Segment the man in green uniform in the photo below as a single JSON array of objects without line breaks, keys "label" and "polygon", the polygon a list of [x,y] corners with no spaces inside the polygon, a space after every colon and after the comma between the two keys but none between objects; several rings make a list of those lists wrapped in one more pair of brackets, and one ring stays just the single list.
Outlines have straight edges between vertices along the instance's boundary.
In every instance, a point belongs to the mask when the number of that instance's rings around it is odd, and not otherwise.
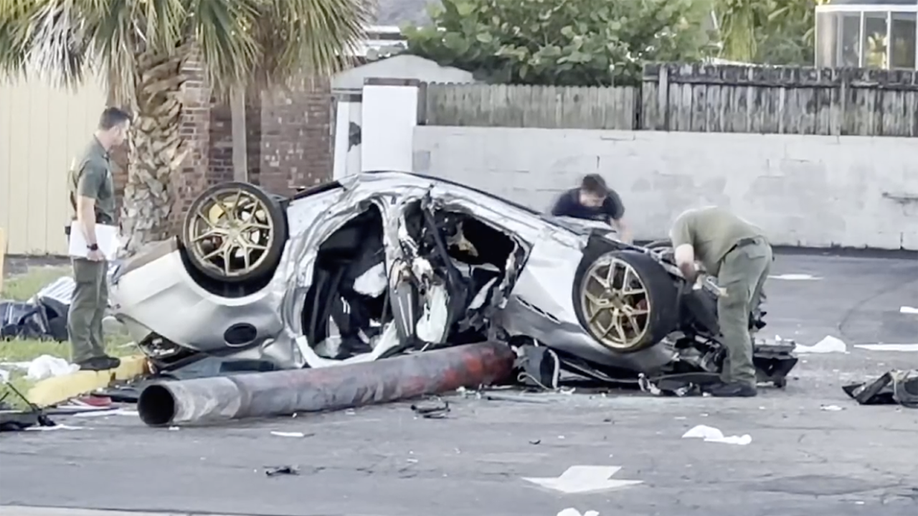
[{"label": "man in green uniform", "polygon": [[753,361],[753,344],[749,326],[750,311],[758,307],[773,257],[772,249],[762,230],[723,208],[708,207],[686,211],[676,219],[670,234],[677,264],[689,282],[694,282],[697,276],[696,261],[701,262],[708,274],[716,277],[722,293],[718,300],[718,317],[726,356],[720,384],[709,390],[711,394],[717,396],[756,396],[756,376]]},{"label": "man in green uniform", "polygon": [[115,225],[115,204],[112,174],[109,153],[110,149],[123,143],[130,125],[130,116],[118,108],[107,108],[101,115],[99,124],[90,143],[69,174],[69,190],[71,207],[87,244],[86,258],[72,257],[75,285],[68,316],[68,330],[71,344],[72,360],[83,370],[106,370],[118,367],[121,360],[105,355],[102,322],[108,303],[107,273],[108,265],[105,257],[99,249],[96,228],[96,224]]}]

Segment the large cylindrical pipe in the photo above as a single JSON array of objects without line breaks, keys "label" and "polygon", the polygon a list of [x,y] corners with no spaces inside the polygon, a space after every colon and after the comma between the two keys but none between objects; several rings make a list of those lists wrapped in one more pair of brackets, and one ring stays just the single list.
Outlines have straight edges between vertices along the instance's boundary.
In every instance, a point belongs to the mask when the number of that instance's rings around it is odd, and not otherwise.
[{"label": "large cylindrical pipe", "polygon": [[447,348],[364,363],[313,369],[303,369],[152,383],[143,390],[138,401],[138,411],[141,419],[149,426],[179,425],[292,414],[298,412],[329,411],[408,399],[423,395],[444,393],[463,387],[474,387],[492,384],[508,378],[512,370],[515,354],[508,345],[494,341]]}]

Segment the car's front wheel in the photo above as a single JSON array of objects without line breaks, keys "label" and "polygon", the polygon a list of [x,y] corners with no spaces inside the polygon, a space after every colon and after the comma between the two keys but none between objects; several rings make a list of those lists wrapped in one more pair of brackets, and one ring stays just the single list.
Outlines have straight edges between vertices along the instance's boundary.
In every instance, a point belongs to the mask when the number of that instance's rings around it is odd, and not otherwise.
[{"label": "car's front wheel", "polygon": [[653,257],[643,253],[631,251],[614,251],[600,255],[587,266],[578,277],[575,302],[582,321],[592,336],[609,349],[622,353],[636,352],[654,345],[675,329],[678,322],[678,289],[672,277]]},{"label": "car's front wheel", "polygon": [[281,206],[263,190],[252,184],[241,182],[231,182],[213,186],[206,190],[193,201],[184,219],[182,240],[188,260],[195,269],[209,278],[228,283],[240,283],[259,279],[274,272],[282,254],[287,232],[286,220]]}]

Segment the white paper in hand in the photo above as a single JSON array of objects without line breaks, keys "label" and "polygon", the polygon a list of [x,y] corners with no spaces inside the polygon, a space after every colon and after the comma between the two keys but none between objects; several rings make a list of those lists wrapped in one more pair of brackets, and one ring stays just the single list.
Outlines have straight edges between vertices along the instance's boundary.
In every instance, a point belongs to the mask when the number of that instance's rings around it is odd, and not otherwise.
[{"label": "white paper in hand", "polygon": [[[120,243],[120,237],[118,227],[111,225],[95,224],[95,232],[99,249],[108,261],[115,260]],[[69,248],[68,254],[73,257],[86,258],[89,252],[84,232],[80,221],[74,220],[71,225]]]}]

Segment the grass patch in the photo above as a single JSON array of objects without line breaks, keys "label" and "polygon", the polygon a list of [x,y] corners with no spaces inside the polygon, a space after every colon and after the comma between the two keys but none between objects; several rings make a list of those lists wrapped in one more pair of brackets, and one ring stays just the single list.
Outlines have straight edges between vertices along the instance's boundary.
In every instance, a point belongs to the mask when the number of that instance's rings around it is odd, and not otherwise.
[{"label": "grass patch", "polygon": [[21,301],[26,301],[36,294],[40,289],[61,277],[72,275],[72,268],[68,266],[41,266],[39,267],[31,267],[27,273],[10,277],[4,281],[2,295],[3,298]]},{"label": "grass patch", "polygon": [[[68,266],[44,266],[30,268],[27,273],[9,278],[4,282],[2,298],[26,301],[36,294],[43,287],[61,277],[71,275],[72,269]],[[42,355],[48,355],[70,360],[70,343],[29,339],[17,339],[6,341],[0,341],[0,364],[7,362],[27,362]],[[115,325],[105,324],[106,353],[120,357],[136,354],[137,348],[131,344],[130,337],[119,324]],[[1,366],[10,373],[10,383],[24,395],[35,383],[25,377],[27,371]],[[5,402],[15,408],[24,408],[25,403],[5,385],[0,384],[0,400],[6,395]]]}]

